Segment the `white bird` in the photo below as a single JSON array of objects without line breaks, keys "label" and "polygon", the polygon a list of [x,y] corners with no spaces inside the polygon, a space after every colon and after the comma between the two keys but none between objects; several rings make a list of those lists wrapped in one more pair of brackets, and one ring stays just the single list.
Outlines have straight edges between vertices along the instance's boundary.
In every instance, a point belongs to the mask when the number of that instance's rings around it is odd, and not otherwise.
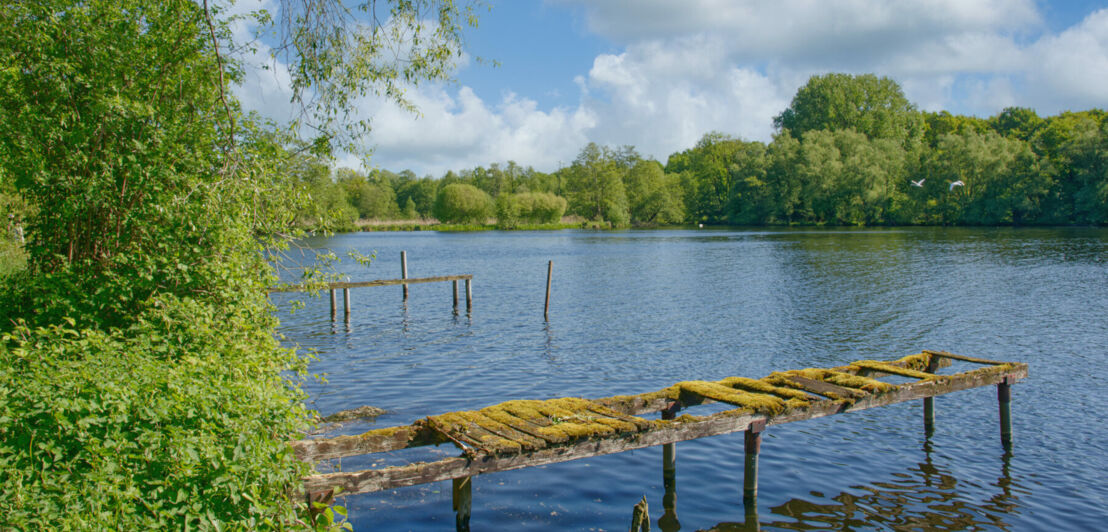
[{"label": "white bird", "polygon": [[925,180],[926,179],[920,179],[922,180],[915,181],[911,181],[912,186],[921,187],[922,187]]},{"label": "white bird", "polygon": [[954,187],[959,186],[964,186],[965,184],[962,180],[958,180],[953,182],[950,185],[950,191],[952,191]]}]

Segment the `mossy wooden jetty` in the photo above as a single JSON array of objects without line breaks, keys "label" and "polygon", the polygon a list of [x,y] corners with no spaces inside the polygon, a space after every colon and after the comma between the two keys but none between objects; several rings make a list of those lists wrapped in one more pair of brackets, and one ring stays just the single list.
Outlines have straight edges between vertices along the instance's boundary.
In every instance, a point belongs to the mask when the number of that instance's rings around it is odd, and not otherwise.
[{"label": "mossy wooden jetty", "polygon": [[[514,400],[472,411],[453,412],[426,417],[408,425],[372,430],[359,435],[297,441],[292,444],[300,459],[314,461],[448,443],[457,446],[461,455],[436,461],[381,468],[313,475],[303,479],[306,492],[318,494],[338,487],[346,494],[364,493],[453,479],[455,506],[468,521],[470,476],[555,463],[666,444],[665,467],[672,467],[672,443],[745,430],[746,470],[743,498],[753,499],[757,492],[757,460],[762,432],[769,426],[924,399],[925,427],[934,426],[932,397],[967,389],[996,385],[1000,402],[1001,440],[1006,447],[1012,443],[1009,409],[1010,386],[1029,374],[1025,363],[993,361],[939,351],[925,351],[889,362],[863,360],[835,368],[813,368],[776,372],[760,379],[730,377],[717,381],[684,381],[655,392],[590,400],[575,397],[540,400]],[[725,403],[735,408],[708,415],[677,415],[682,409],[713,402]],[[938,371],[957,362],[973,368],[943,375]],[[647,419],[641,416],[660,413],[660,419]],[[894,376],[899,384],[878,380]]]}]

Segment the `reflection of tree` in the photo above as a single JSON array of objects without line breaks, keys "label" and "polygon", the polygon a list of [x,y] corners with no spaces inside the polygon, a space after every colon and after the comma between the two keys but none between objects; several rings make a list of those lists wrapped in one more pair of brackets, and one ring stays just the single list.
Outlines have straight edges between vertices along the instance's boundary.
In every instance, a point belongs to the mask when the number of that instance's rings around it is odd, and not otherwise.
[{"label": "reflection of tree", "polygon": [[999,491],[981,502],[968,501],[959,491],[958,481],[952,474],[933,463],[930,441],[924,445],[925,461],[888,481],[853,487],[852,492],[843,492],[831,499],[836,503],[820,503],[797,498],[771,509],[774,515],[789,519],[759,522],[757,515],[747,515],[744,523],[722,523],[708,530],[716,532],[757,530],[761,527],[801,530],[891,529],[898,530],[956,530],[986,527],[1008,530],[1013,526],[1005,520],[1009,514],[1018,512],[1018,498],[1014,491],[1020,485],[1013,483],[1010,473],[1010,452],[1002,456],[1001,476],[992,485]]}]

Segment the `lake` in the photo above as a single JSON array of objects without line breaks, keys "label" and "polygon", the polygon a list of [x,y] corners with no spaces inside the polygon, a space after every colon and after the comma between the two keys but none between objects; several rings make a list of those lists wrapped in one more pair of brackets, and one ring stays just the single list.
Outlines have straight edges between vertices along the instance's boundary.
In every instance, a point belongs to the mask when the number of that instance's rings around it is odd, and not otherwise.
[{"label": "lake", "polygon": [[[331,323],[328,300],[274,293],[286,341],[317,352],[311,369],[327,379],[307,383],[311,406],[323,414],[367,404],[390,411],[375,422],[345,427],[341,434],[412,422],[427,415],[478,408],[508,400],[575,396],[592,398],[653,391],[683,380],[762,376],[776,370],[835,366],[862,359],[890,360],[927,349],[1030,364],[1030,377],[1013,387],[1014,452],[1006,454],[1000,444],[995,387],[974,389],[936,398],[936,432],[925,438],[919,402],[770,427],[762,442],[757,515],[747,515],[742,504],[743,433],[677,443],[676,502],[664,517],[661,447],[473,478],[472,530],[627,530],[635,502],[645,495],[655,530],[827,529],[1100,529],[1108,518],[1108,386],[1108,229],[959,228],[743,230],[739,229],[434,233],[354,233],[303,241],[308,248],[377,253],[368,269],[348,259],[338,267],[354,280],[400,278],[400,251],[406,249],[410,277],[474,274],[472,312],[453,313],[450,282],[412,285],[405,304],[399,286],[354,289],[351,323]],[[348,497],[345,501],[355,530],[451,530],[454,526],[449,482]],[[389,458],[396,464],[458,454],[444,445]],[[555,262],[549,323],[542,318],[548,260]],[[381,462],[381,458],[345,459],[346,470]],[[290,313],[292,298],[304,299],[306,307]]]}]

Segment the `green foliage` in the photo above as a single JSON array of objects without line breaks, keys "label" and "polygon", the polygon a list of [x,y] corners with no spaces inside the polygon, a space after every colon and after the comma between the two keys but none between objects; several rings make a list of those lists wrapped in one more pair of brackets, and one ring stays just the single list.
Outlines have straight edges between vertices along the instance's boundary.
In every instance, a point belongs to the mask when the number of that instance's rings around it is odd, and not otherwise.
[{"label": "green foliage", "polygon": [[285,442],[306,420],[299,393],[279,375],[291,367],[304,368],[295,354],[278,346],[272,332],[273,320],[262,298],[242,294],[244,304],[232,307],[165,295],[150,301],[128,328],[108,331],[76,327],[73,319],[42,327],[17,326],[4,335],[0,348],[0,484],[5,495],[0,501],[0,528],[35,529],[286,528],[298,522],[287,490],[310,468],[297,460]]},{"label": "green foliage", "polygon": [[627,225],[630,221],[629,207],[623,177],[639,158],[632,148],[626,146],[621,152],[590,142],[579,154],[573,165],[561,171],[569,212],[590,219],[599,221],[606,220],[618,227]]},{"label": "green foliage", "polygon": [[665,225],[682,223],[685,218],[685,205],[679,176],[672,174],[666,174],[660,163],[652,160],[643,160],[636,163],[627,174],[625,181],[632,222],[641,225]]},{"label": "green foliage", "polygon": [[519,194],[503,194],[496,199],[496,214],[499,228],[508,229],[515,228],[524,223],[535,224],[553,224],[559,222],[566,209],[567,203],[565,199],[549,193],[523,193]]},{"label": "green foliage", "polygon": [[788,107],[774,119],[775,126],[790,133],[794,137],[801,138],[807,131],[852,129],[872,139],[892,139],[905,144],[923,135],[923,118],[915,111],[915,107],[905,98],[901,89],[896,82],[886,77],[878,77],[872,74],[856,75],[832,73],[813,76],[800,88]]},{"label": "green foliage", "polygon": [[[366,127],[345,122],[357,95],[374,91],[405,104],[399,84],[445,77],[460,50],[460,24],[476,21],[452,1],[426,0],[364,4],[365,9],[389,5],[392,19],[387,27],[362,25],[337,1],[286,2],[281,11],[295,90],[318,137],[306,143],[293,134],[241,114],[230,89],[244,71],[226,52],[236,48],[228,3],[184,0],[46,0],[8,4],[0,13],[0,192],[8,210],[17,197],[25,219],[27,268],[0,276],[0,481],[0,529],[289,529],[307,526],[290,494],[310,466],[296,460],[286,442],[308,423],[298,385],[306,361],[278,344],[265,290],[275,279],[267,254],[282,250],[306,223],[328,229],[336,218],[351,222],[359,215],[346,190],[332,181],[327,156],[334,142],[349,142]],[[370,195],[354,189],[358,206]],[[428,12],[438,24],[424,24]]]},{"label": "green foliage", "polygon": [[446,223],[482,223],[493,215],[493,202],[489,195],[472,185],[460,184],[450,184],[441,189],[434,205],[433,214],[440,221]]}]

